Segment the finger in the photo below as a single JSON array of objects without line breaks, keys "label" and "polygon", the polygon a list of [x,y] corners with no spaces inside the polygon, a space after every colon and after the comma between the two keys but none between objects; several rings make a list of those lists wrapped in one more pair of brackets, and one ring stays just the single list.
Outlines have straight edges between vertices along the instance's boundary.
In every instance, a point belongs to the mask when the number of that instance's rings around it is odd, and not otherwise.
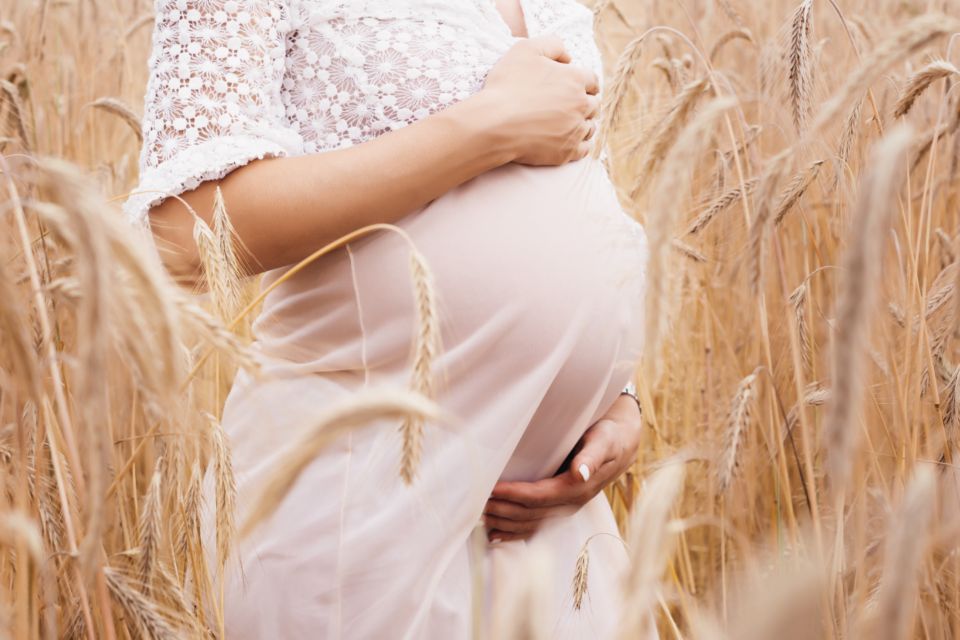
[{"label": "finger", "polygon": [[586,132],[583,138],[584,141],[588,141],[594,137],[596,130],[596,122],[593,120],[585,120],[585,128]]},{"label": "finger", "polygon": [[594,95],[586,95],[587,106],[583,116],[587,119],[594,119],[599,113],[601,101],[599,97]]},{"label": "finger", "polygon": [[572,155],[572,160],[580,160],[585,158],[591,153],[592,149],[591,143],[588,141],[581,141],[577,146],[575,150]]},{"label": "finger", "polygon": [[555,35],[546,35],[529,39],[529,43],[541,54],[551,59],[561,63],[569,63],[571,59],[561,38]]},{"label": "finger", "polygon": [[617,459],[603,462],[598,469],[592,474],[590,482],[584,484],[588,487],[591,498],[615,481],[630,466]]},{"label": "finger", "polygon": [[578,67],[582,76],[582,81],[584,85],[586,93],[590,95],[595,95],[599,94],[600,88],[599,76],[593,71],[586,68]]},{"label": "finger", "polygon": [[493,499],[489,499],[485,505],[484,514],[487,514],[507,519],[521,521],[542,519],[546,517],[551,513],[550,508],[531,508],[518,503],[505,500]]},{"label": "finger", "polygon": [[539,528],[541,521],[537,520],[521,521],[517,521],[490,515],[484,515],[484,524],[488,529],[511,533],[533,533]]},{"label": "finger", "polygon": [[492,530],[488,535],[489,540],[494,543],[504,542],[516,540],[527,540],[534,534],[530,533],[523,534],[517,533],[505,532],[497,530]]},{"label": "finger", "polygon": [[585,493],[583,485],[571,470],[562,474],[534,482],[505,482],[499,483],[495,486],[491,497],[517,503],[527,507],[536,508],[554,507],[575,504]]}]

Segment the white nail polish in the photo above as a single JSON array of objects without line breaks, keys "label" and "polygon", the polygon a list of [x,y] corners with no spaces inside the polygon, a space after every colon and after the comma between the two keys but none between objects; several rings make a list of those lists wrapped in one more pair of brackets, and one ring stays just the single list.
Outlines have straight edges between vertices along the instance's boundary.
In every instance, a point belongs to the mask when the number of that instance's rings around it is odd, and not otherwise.
[{"label": "white nail polish", "polygon": [[584,463],[577,468],[584,482],[588,481],[590,477],[590,470],[588,466]]}]

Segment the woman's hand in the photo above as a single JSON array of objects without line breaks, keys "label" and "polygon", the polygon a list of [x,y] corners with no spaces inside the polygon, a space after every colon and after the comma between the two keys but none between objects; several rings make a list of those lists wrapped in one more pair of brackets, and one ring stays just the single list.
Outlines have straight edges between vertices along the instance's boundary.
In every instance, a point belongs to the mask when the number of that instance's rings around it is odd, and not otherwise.
[{"label": "woman's hand", "polygon": [[639,444],[642,424],[640,411],[635,401],[627,395],[621,395],[608,412],[588,429],[580,440],[569,468],[549,478],[533,482],[501,482],[496,485],[483,513],[489,540],[515,540],[529,538],[548,517],[570,514],[593,498],[605,487],[613,482],[633,464]]},{"label": "woman's hand", "polygon": [[[187,284],[195,283],[202,264],[193,236],[195,218],[182,203],[187,204],[209,224],[219,186],[237,236],[237,251],[242,255],[251,275],[301,261],[319,247],[361,227],[379,223],[393,223],[468,180],[512,161],[530,164],[559,164],[584,156],[597,107],[597,80],[592,72],[570,65],[559,37],[541,37],[518,42],[489,73],[484,90],[412,124],[351,147],[289,157],[270,157],[254,160],[219,179],[205,180],[200,186],[154,206],[149,212],[150,224],[166,269]],[[162,100],[177,100],[176,92],[160,93],[151,109],[162,109]],[[202,104],[199,99],[217,99],[197,92],[192,103],[177,103],[181,109]],[[204,49],[197,56],[196,64],[216,63]],[[269,110],[250,103],[245,106],[254,117]],[[251,59],[246,67],[250,73],[262,73]],[[280,95],[279,76],[276,85],[265,94]],[[173,60],[180,53],[169,50],[163,54]]]},{"label": "woman's hand", "polygon": [[511,144],[514,162],[535,165],[556,165],[585,157],[590,151],[589,141],[595,131],[595,120],[599,107],[599,80],[594,72],[582,67],[572,65],[561,40],[556,35],[519,40],[488,73],[484,87],[474,98],[489,100],[488,115],[493,118],[489,126],[493,127],[497,136]]}]

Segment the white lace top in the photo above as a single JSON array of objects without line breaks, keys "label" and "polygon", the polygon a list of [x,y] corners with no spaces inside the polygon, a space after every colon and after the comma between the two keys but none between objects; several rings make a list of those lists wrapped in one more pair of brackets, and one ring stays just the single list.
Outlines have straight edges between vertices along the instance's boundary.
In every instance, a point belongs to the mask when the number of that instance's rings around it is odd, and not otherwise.
[{"label": "white lace top", "polygon": [[[143,120],[144,141],[140,157],[140,182],[123,207],[133,221],[143,222],[150,207],[169,196],[193,189],[206,180],[217,179],[256,158],[302,155],[354,145],[416,121],[479,90],[489,69],[516,40],[491,0],[156,0],[156,15]],[[602,77],[600,56],[593,37],[592,12],[575,0],[521,0],[529,36],[554,33],[562,37],[575,63],[593,68]]]}]

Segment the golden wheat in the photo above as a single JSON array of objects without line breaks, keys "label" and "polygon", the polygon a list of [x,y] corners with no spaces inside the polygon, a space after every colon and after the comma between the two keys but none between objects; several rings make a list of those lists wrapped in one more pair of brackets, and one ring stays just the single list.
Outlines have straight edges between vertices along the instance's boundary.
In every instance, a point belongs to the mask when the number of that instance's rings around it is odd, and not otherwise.
[{"label": "golden wheat", "polygon": [[[650,248],[645,361],[639,377],[646,438],[628,482],[609,489],[633,561],[625,585],[621,636],[634,638],[654,629],[671,638],[948,638],[960,636],[960,503],[955,488],[960,418],[960,222],[960,100],[956,43],[960,11],[956,0],[935,3],[706,0],[688,5],[601,0],[592,5],[608,70],[598,135],[625,209],[646,224]],[[278,507],[301,473],[334,438],[371,423],[395,428],[400,481],[414,482],[428,423],[446,419],[428,399],[439,391],[440,321],[428,262],[412,246],[411,394],[376,390],[308,419],[255,502],[238,508],[227,435],[218,424],[235,365],[256,372],[247,324],[262,298],[248,299],[243,247],[230,225],[229,206],[219,193],[210,222],[196,225],[206,297],[179,289],[113,204],[134,184],[141,125],[133,106],[142,100],[154,4],[12,0],[0,9],[0,377],[0,635],[12,638],[220,638],[223,620],[200,533],[204,473],[213,474],[218,568],[222,574],[243,538]],[[567,616],[589,612],[589,540],[562,575],[541,555],[525,559],[528,578],[497,594],[491,626],[475,623],[478,638],[551,637],[540,610],[555,579],[569,595]],[[291,273],[339,246],[323,248]]]}]

